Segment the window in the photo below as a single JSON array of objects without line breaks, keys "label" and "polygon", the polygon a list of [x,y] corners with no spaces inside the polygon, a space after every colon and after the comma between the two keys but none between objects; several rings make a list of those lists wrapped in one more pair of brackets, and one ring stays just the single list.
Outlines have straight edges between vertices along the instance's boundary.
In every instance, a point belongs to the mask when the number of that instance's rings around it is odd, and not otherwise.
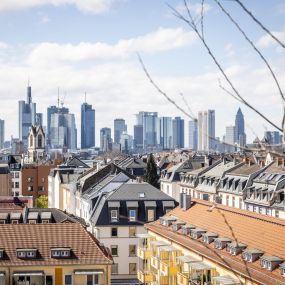
[{"label": "window", "polygon": [[15,182],[14,187],[15,188],[19,188],[19,182]]},{"label": "window", "polygon": [[64,281],[65,279],[64,284],[65,285],[72,285],[72,275],[65,275]]},{"label": "window", "polygon": [[136,256],[136,245],[129,245],[129,256],[133,256],[131,257]]},{"label": "window", "polygon": [[33,178],[32,177],[28,177],[30,178],[27,178],[27,182],[33,182]]},{"label": "window", "polygon": [[137,269],[136,263],[129,263],[129,274],[137,274],[137,270],[136,267]]},{"label": "window", "polygon": [[28,191],[33,191],[33,186],[28,186]]},{"label": "window", "polygon": [[232,207],[235,207],[235,197],[232,197]]},{"label": "window", "polygon": [[129,210],[129,221],[136,221],[136,210]]},{"label": "window", "polygon": [[15,178],[19,178],[19,172],[15,172],[15,174],[14,172]]},{"label": "window", "polygon": [[41,148],[42,146],[42,136],[40,133],[38,136],[38,147]]},{"label": "window", "polygon": [[145,197],[145,193],[144,192],[140,192],[139,194],[139,198],[144,198]]},{"label": "window", "polygon": [[117,274],[118,274],[118,265],[119,264],[116,263],[112,264],[111,269],[111,274],[114,274],[112,275]]},{"label": "window", "polygon": [[118,256],[118,246],[116,245],[111,245],[111,252],[112,256]]},{"label": "window", "polygon": [[41,182],[44,183],[45,182],[45,178],[41,178]]},{"label": "window", "polygon": [[67,249],[66,249],[57,248],[51,249],[51,257],[56,258],[66,258],[71,256],[71,249]]},{"label": "window", "polygon": [[118,235],[118,229],[116,228],[111,228],[111,237],[117,237]]},{"label": "window", "polygon": [[18,220],[13,220],[12,219],[11,224],[18,224]]},{"label": "window", "polygon": [[277,210],[275,210],[275,217],[279,218],[279,211]]},{"label": "window", "polygon": [[17,257],[20,258],[36,258],[36,252],[38,251],[34,250],[30,249],[32,250],[17,250]]},{"label": "window", "polygon": [[35,220],[29,220],[29,224],[36,224],[38,222]]},{"label": "window", "polygon": [[42,186],[38,186],[38,191],[44,191],[44,187]]},{"label": "window", "polygon": [[129,237],[136,237],[136,227],[129,227]]},{"label": "window", "polygon": [[242,198],[239,198],[239,208],[242,209]]},{"label": "window", "polygon": [[229,206],[229,197],[230,196],[226,195],[226,206]]},{"label": "window", "polygon": [[281,270],[281,274],[284,278],[285,276],[285,267],[281,267],[280,270]]},{"label": "window", "polygon": [[14,194],[15,197],[18,197],[19,196],[19,192],[17,191],[15,191]]},{"label": "window", "polygon": [[0,259],[3,259],[4,255],[4,251],[2,250],[0,250]]},{"label": "window", "polygon": [[99,283],[99,275],[97,274],[93,274],[95,275],[87,275],[87,285],[98,285]]},{"label": "window", "polygon": [[147,212],[147,221],[150,222],[151,222],[155,220],[154,214],[155,216],[154,209],[148,209]]},{"label": "window", "polygon": [[53,276],[52,276],[49,275],[45,277],[46,281],[45,284],[48,285],[53,285]]},{"label": "window", "polygon": [[111,210],[111,222],[118,222],[118,210]]}]

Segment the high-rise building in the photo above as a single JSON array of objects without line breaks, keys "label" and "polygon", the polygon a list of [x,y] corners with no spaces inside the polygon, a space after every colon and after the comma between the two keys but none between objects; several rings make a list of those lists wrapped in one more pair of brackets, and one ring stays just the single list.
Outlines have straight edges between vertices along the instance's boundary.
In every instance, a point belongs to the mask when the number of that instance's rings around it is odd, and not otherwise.
[{"label": "high-rise building", "polygon": [[198,147],[198,127],[197,120],[192,120],[190,121],[189,122],[189,148],[196,151]]},{"label": "high-rise building", "polygon": [[[56,113],[52,113],[51,115],[50,128],[50,144],[52,148],[57,148],[76,149],[77,147],[77,131],[75,121],[75,114],[65,113],[66,109],[64,108],[58,108],[58,112]],[[61,111],[62,109],[63,113]]]},{"label": "high-rise building", "polygon": [[226,126],[225,143],[226,143],[224,148],[226,152],[234,152],[235,150],[235,144],[237,140],[236,137],[237,132],[236,131],[236,127],[234,126]]},{"label": "high-rise building", "polygon": [[31,86],[27,86],[27,100],[26,102],[22,100],[18,102],[19,104],[19,139],[23,142],[25,146],[27,146],[28,140],[29,128],[33,125],[35,125],[36,119],[36,103],[33,103],[32,100],[31,90]]},{"label": "high-rise building", "polygon": [[172,149],[173,147],[173,133],[172,118],[170,117],[160,117],[159,120],[159,142],[158,142],[162,149]]},{"label": "high-rise building", "polygon": [[96,110],[92,109],[92,105],[90,105],[85,102],[81,106],[81,148],[83,149],[93,147],[95,147],[95,111]]},{"label": "high-rise building", "polygon": [[49,106],[47,109],[47,126],[46,135],[47,145],[50,146],[51,146],[51,118],[52,114],[60,113],[61,114],[67,114],[69,113],[69,109],[64,107],[61,108],[56,106]]},{"label": "high-rise building", "polygon": [[4,148],[5,132],[5,121],[0,119],[0,149],[3,149]]},{"label": "high-rise building", "polygon": [[36,118],[35,122],[36,126],[43,126],[43,114],[41,113],[36,113]]},{"label": "high-rise building", "polygon": [[132,150],[133,146],[133,138],[130,134],[129,136],[126,132],[124,132],[120,135],[120,139],[121,151],[124,153],[128,153]]},{"label": "high-rise building", "polygon": [[239,145],[237,146],[244,147],[246,144],[246,137],[244,125],[244,117],[242,112],[240,108],[239,108],[236,114],[235,121],[235,129],[236,133],[235,138],[235,142]]},{"label": "high-rise building", "polygon": [[267,143],[271,145],[278,145],[282,143],[282,137],[278,131],[267,131],[264,133],[264,137]]},{"label": "high-rise building", "polygon": [[176,148],[184,148],[184,120],[179,117],[175,117],[172,122],[173,136],[173,147]]},{"label": "high-rise building", "polygon": [[134,147],[136,150],[144,148],[143,147],[143,125],[134,125]]},{"label": "high-rise building", "polygon": [[101,128],[100,133],[100,147],[101,151],[106,152],[110,150],[111,150],[112,146],[111,129],[106,127],[105,128]]},{"label": "high-rise building", "polygon": [[200,111],[198,114],[198,150],[203,151],[211,151],[215,150],[216,146],[215,141],[215,110],[209,110],[205,111]]},{"label": "high-rise building", "polygon": [[136,115],[137,119],[137,125],[142,125],[143,127],[143,147],[144,149],[149,148],[155,148],[157,145],[159,140],[158,121],[158,113],[156,112],[138,112],[140,113]]},{"label": "high-rise building", "polygon": [[114,122],[114,143],[118,144],[119,142],[120,144],[120,139],[123,132],[127,132],[127,125],[125,124],[125,120],[123,119],[115,119]]}]

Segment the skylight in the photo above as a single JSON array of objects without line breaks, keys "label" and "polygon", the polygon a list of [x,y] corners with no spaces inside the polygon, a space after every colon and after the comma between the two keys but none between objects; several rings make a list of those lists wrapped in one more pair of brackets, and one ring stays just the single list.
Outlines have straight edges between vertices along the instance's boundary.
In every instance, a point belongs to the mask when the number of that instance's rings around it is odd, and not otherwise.
[{"label": "skylight", "polygon": [[145,198],[145,193],[144,192],[140,192],[139,194],[139,198]]}]

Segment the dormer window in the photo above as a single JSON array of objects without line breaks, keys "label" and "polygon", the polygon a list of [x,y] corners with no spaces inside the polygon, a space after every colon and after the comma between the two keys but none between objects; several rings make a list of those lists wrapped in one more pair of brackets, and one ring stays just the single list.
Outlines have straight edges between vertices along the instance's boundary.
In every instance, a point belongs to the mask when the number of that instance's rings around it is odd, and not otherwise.
[{"label": "dormer window", "polygon": [[259,250],[255,249],[247,249],[243,251],[242,256],[243,259],[248,262],[253,262],[260,258],[263,254],[263,252]]},{"label": "dormer window", "polygon": [[233,242],[234,243],[227,244],[227,251],[232,255],[236,255],[242,252],[246,247],[246,245],[245,244]]},{"label": "dormer window", "polygon": [[174,217],[168,216],[170,217],[161,217],[160,220],[160,224],[161,224],[168,227],[169,226],[173,224],[171,223],[174,223],[177,219]]},{"label": "dormer window", "polygon": [[111,222],[118,222],[118,210],[111,210]]},{"label": "dormer window", "polygon": [[285,277],[285,263],[284,263],[280,265],[280,272],[281,276]]},{"label": "dormer window", "polygon": [[270,271],[272,271],[280,265],[283,261],[281,258],[274,256],[267,256],[262,258],[260,263],[262,268],[266,269]]},{"label": "dormer window", "polygon": [[194,225],[185,225],[183,226],[182,227],[182,234],[185,235],[189,235],[192,229],[194,229],[197,227]]},{"label": "dormer window", "polygon": [[231,243],[231,239],[227,238],[216,238],[214,242],[214,247],[218,249],[223,249],[228,245],[226,244]]},{"label": "dormer window", "polygon": [[17,249],[16,252],[17,257],[21,259],[31,259],[36,258],[37,254],[37,249]]},{"label": "dormer window", "polygon": [[184,221],[178,221],[180,220],[177,221],[172,224],[172,228],[174,231],[178,231],[182,226],[186,224]]},{"label": "dormer window", "polygon": [[139,194],[139,198],[145,198],[145,193],[144,192],[140,192]]},{"label": "dormer window", "polygon": [[109,215],[111,223],[112,222],[118,222],[119,218],[119,216],[120,202],[118,201],[108,201]]},{"label": "dormer window", "polygon": [[206,232],[207,233],[203,233],[202,236],[202,241],[205,243],[209,244],[215,240],[216,237],[217,239],[218,235],[216,233]]},{"label": "dormer window", "polygon": [[191,237],[194,239],[198,239],[203,235],[201,234],[206,233],[206,230],[197,228],[196,229],[192,229],[190,232]]},{"label": "dormer window", "polygon": [[51,251],[51,257],[54,258],[67,258],[71,257],[71,249],[69,248],[52,248]]}]

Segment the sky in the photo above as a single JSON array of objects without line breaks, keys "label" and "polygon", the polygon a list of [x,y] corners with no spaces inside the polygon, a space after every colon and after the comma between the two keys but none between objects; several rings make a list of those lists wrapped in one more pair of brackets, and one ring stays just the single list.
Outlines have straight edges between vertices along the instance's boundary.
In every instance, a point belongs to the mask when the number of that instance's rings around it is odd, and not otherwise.
[{"label": "sky", "polygon": [[[196,116],[199,110],[216,109],[216,136],[223,137],[226,125],[234,125],[235,114],[240,106],[244,114],[248,141],[252,141],[257,135],[262,138],[264,130],[275,130],[256,114],[224,92],[219,86],[219,81],[225,88],[229,88],[227,84],[199,40],[189,26],[173,15],[167,3],[184,14],[183,1],[175,0],[75,0],[0,0],[0,118],[5,120],[6,138],[18,137],[18,100],[25,100],[28,80],[31,84],[33,101],[37,103],[37,112],[44,112],[44,123],[46,123],[46,110],[48,106],[57,104],[58,89],[65,106],[75,113],[78,134],[80,138],[80,106],[84,101],[85,91],[88,104],[92,104],[96,111],[96,145],[99,145],[99,132],[102,127],[113,127],[113,119],[124,118],[128,126],[128,132],[133,135],[134,115],[140,111],[157,111],[160,116],[180,116],[184,118],[186,127],[189,119],[167,100],[151,85],[138,60],[137,53],[139,53],[153,80],[169,97],[189,113],[187,105]],[[215,55],[242,95],[251,103],[279,126],[282,120],[282,101],[275,84],[267,68],[250,46],[222,12],[213,0],[205,0],[204,31],[205,39]],[[285,93],[285,51],[267,36],[263,30],[248,17],[234,1],[221,0],[225,7],[237,21],[268,60],[276,74]],[[285,42],[285,5],[283,0],[243,0],[249,10],[271,31]],[[190,4],[191,11],[198,20],[200,13],[200,3],[193,0]],[[185,141],[188,145],[187,127]]]}]

